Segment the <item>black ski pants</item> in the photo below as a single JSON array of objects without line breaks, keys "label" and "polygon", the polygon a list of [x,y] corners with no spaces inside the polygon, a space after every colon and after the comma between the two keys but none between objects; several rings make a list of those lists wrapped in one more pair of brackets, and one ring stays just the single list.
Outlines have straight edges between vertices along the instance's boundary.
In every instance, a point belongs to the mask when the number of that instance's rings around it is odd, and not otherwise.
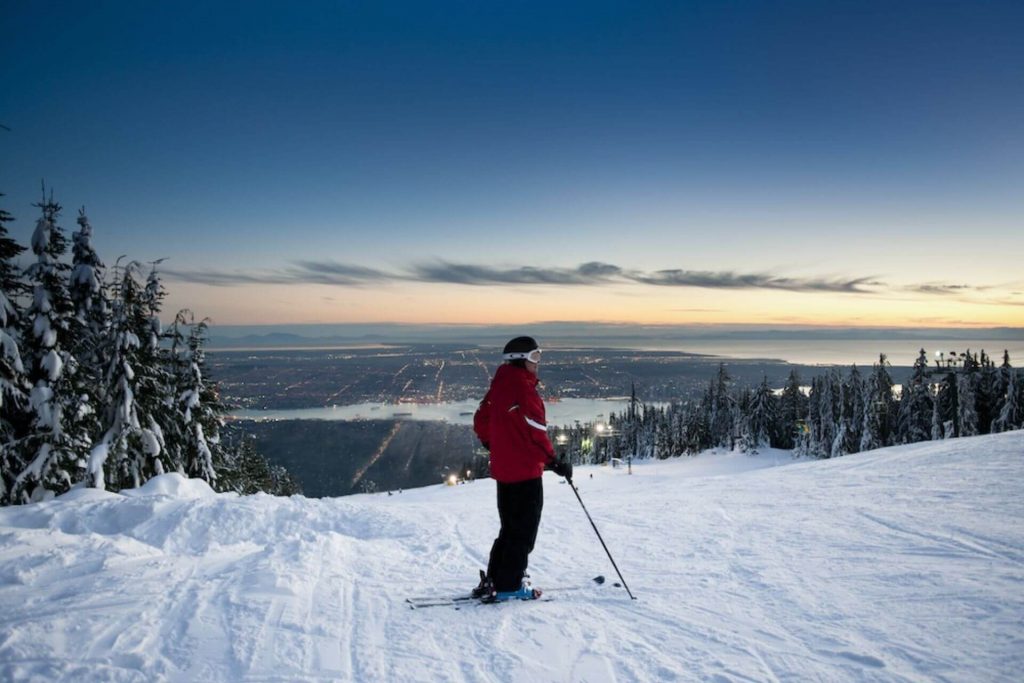
[{"label": "black ski pants", "polygon": [[528,562],[528,557],[534,547],[543,507],[543,490],[541,477],[521,482],[509,483],[497,482],[497,503],[500,521],[500,531],[492,546],[487,572],[496,591],[513,591],[520,587]]}]

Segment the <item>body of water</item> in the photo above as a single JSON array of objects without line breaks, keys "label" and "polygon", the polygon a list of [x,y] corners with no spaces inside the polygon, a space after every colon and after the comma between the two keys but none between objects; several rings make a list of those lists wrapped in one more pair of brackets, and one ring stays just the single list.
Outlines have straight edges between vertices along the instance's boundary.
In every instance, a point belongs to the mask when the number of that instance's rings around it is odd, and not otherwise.
[{"label": "body of water", "polygon": [[[318,408],[279,410],[240,410],[231,415],[238,419],[265,420],[385,420],[398,419],[448,422],[454,424],[472,425],[473,414],[479,405],[479,401],[472,401],[413,404],[366,403]],[[561,427],[573,425],[576,421],[585,422],[607,419],[610,413],[620,413],[627,409],[629,398],[594,399],[568,398],[552,403],[546,403],[547,424]]]},{"label": "body of water", "polygon": [[973,353],[985,350],[999,365],[1002,361],[1003,350],[1008,350],[1014,367],[1024,366],[1024,340],[967,340],[943,339],[939,340],[871,339],[841,340],[818,339],[798,340],[732,340],[711,339],[707,340],[658,340],[648,343],[639,342],[628,347],[640,350],[685,352],[743,359],[776,359],[796,364],[815,365],[834,365],[868,367],[877,362],[880,354],[884,353],[893,366],[911,366],[923,347],[933,364],[937,353],[963,352],[969,349]]}]

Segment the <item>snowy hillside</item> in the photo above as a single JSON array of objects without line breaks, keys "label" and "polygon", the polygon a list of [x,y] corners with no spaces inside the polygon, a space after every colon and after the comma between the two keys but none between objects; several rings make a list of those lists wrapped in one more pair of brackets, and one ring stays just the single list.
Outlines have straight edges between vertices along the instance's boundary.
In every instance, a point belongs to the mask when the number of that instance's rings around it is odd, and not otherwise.
[{"label": "snowy hillside", "polygon": [[[215,495],[202,483],[167,474],[128,496],[80,490],[51,502],[0,510],[0,680],[5,681],[773,681],[1003,681],[1024,679],[1024,431],[888,449],[828,461],[791,463],[787,454],[716,455],[641,464],[631,477],[621,470],[579,468],[580,492],[638,600],[609,585],[568,592],[548,590],[548,602],[409,610],[406,595],[455,592],[473,585],[497,527],[492,482],[326,500]],[[582,586],[591,575],[615,575],[569,487],[547,473],[545,514],[530,570],[538,587]]]}]

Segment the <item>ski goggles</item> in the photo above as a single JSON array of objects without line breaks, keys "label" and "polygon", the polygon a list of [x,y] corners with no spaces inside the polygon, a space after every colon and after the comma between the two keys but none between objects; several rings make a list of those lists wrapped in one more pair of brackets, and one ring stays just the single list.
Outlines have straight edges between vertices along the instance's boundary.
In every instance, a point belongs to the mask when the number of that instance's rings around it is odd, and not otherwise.
[{"label": "ski goggles", "polygon": [[532,363],[539,364],[541,357],[541,349],[538,348],[528,352],[512,352],[503,354],[503,360],[526,360]]}]

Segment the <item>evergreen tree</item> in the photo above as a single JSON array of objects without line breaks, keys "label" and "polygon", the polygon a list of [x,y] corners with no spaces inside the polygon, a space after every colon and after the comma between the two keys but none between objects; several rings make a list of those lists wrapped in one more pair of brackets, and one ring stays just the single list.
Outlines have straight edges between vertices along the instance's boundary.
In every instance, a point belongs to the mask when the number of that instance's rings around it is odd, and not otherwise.
[{"label": "evergreen tree", "polygon": [[216,466],[222,459],[218,447],[223,420],[226,409],[220,401],[216,384],[209,381],[207,377],[204,346],[206,341],[207,319],[196,323],[189,311],[181,311],[176,318],[175,326],[188,325],[190,329],[185,357],[184,373],[178,377],[178,398],[181,417],[179,422],[182,426],[182,455],[185,473],[191,477],[201,478],[213,484],[217,478]]},{"label": "evergreen tree", "polygon": [[757,453],[759,449],[769,447],[773,427],[777,419],[777,410],[776,399],[764,376],[762,382],[752,396],[749,404],[744,412],[743,429],[741,440],[741,447],[744,452],[751,453]]},{"label": "evergreen tree", "polygon": [[918,357],[914,364],[911,376],[902,389],[897,430],[897,443],[914,443],[931,439],[932,434],[933,402],[931,393],[928,360],[925,350],[921,349]]},{"label": "evergreen tree", "polygon": [[821,378],[820,387],[822,392],[818,402],[819,410],[818,422],[819,426],[819,457],[830,458],[832,451],[839,425],[838,412],[840,384],[834,372],[830,372]]},{"label": "evergreen tree", "polygon": [[868,381],[865,393],[864,422],[860,447],[861,452],[892,444],[893,419],[895,412],[895,401],[893,395],[893,383],[888,371],[889,364],[884,353],[880,354],[879,362],[873,366],[873,371]]},{"label": "evergreen tree", "polygon": [[665,412],[665,434],[655,453],[655,457],[659,459],[665,459],[672,456],[678,456],[685,452],[686,448],[685,442],[686,432],[685,414],[680,403],[672,403]]},{"label": "evergreen tree", "polygon": [[1009,377],[1005,395],[1003,399],[998,417],[993,421],[992,432],[1001,432],[1024,428],[1024,389],[1016,372],[1011,372]]},{"label": "evergreen tree", "polygon": [[865,398],[864,394],[865,390],[864,381],[858,368],[854,363],[844,386],[843,406],[846,424],[843,448],[846,454],[859,452],[863,429]]},{"label": "evergreen tree", "polygon": [[22,337],[24,356],[32,388],[30,396],[31,424],[28,435],[19,444],[26,466],[15,480],[12,497],[19,502],[44,498],[64,491],[81,478],[82,456],[91,441],[88,425],[92,408],[75,358],[68,350],[74,347],[73,307],[67,285],[69,266],[60,261],[67,248],[67,241],[57,223],[61,207],[51,199],[45,199],[38,205],[42,212],[32,238],[32,250],[37,260],[25,272],[32,287],[32,301],[25,315],[25,331]]},{"label": "evergreen tree", "polygon": [[713,442],[710,421],[710,412],[706,409],[707,403],[701,402],[696,409],[688,408],[685,420],[686,429],[685,452],[695,454],[712,447]]},{"label": "evergreen tree", "polygon": [[1001,409],[1001,403],[1007,394],[1007,389],[1014,371],[1010,361],[1008,350],[1004,349],[1003,360],[999,368],[998,386],[996,392],[999,399],[999,403],[995,412],[998,414]]},{"label": "evergreen tree", "polygon": [[999,414],[1002,397],[999,371],[990,357],[982,350],[980,356],[980,364],[975,382],[976,386],[976,411],[978,415],[978,432],[982,434],[989,433],[992,423]]},{"label": "evergreen tree", "polygon": [[798,453],[803,456],[821,457],[825,454],[822,445],[821,411],[822,387],[822,377],[816,377],[812,379],[810,392],[808,396],[807,407],[806,426],[798,447]]},{"label": "evergreen tree", "polygon": [[103,290],[104,266],[92,245],[93,230],[83,207],[79,212],[77,220],[80,229],[72,235],[72,265],[69,292],[74,308],[74,314],[83,333],[81,350],[81,359],[97,352],[109,323],[109,304]]},{"label": "evergreen tree", "polygon": [[[933,439],[943,438],[941,439],[953,438],[959,435],[957,427],[958,401],[958,387],[956,370],[950,370],[940,381],[934,398],[935,406],[932,425]],[[936,431],[941,432],[941,436],[935,437]]]},{"label": "evergreen tree", "polygon": [[785,449],[791,449],[796,447],[796,441],[804,423],[807,410],[807,399],[802,390],[798,373],[794,368],[790,373],[780,398],[777,441],[779,447]]},{"label": "evergreen tree", "polygon": [[943,422],[941,418],[940,399],[940,395],[941,389],[938,389],[932,401],[931,432],[931,440],[941,440],[945,438],[945,431]]},{"label": "evergreen tree", "polygon": [[160,317],[166,292],[157,270],[160,260],[151,265],[141,296],[140,314],[135,322],[136,332],[140,340],[140,359],[142,370],[137,379],[143,391],[137,399],[148,419],[149,429],[159,438],[161,449],[154,466],[158,473],[169,471],[185,473],[184,462],[176,457],[181,449],[172,450],[167,448],[165,429],[176,429],[180,414],[177,409],[178,393],[174,373],[177,361],[171,357],[171,351],[161,344],[165,337]]},{"label": "evergreen tree", "polygon": [[103,378],[109,402],[103,418],[105,432],[90,454],[88,466],[91,485],[100,488],[108,487],[114,490],[137,487],[153,476],[163,474],[166,470],[160,458],[164,445],[162,430],[151,413],[152,400],[146,400],[161,382],[164,387],[171,383],[161,367],[153,365],[155,359],[150,350],[151,338],[140,339],[139,334],[151,329],[144,293],[137,277],[137,264],[129,263],[118,277],[118,283],[114,300],[110,334],[113,344]]},{"label": "evergreen tree", "polygon": [[847,383],[843,382],[838,370],[834,370],[832,374],[832,384],[834,392],[834,407],[833,414],[835,421],[835,431],[830,448],[830,457],[840,457],[856,451],[855,446],[851,445],[854,431],[851,424],[853,408],[853,401],[851,388]]},{"label": "evergreen tree", "polygon": [[979,433],[979,418],[976,406],[976,372],[964,370],[957,378],[957,391],[958,401],[956,417],[959,436],[973,436]]},{"label": "evergreen tree", "polygon": [[25,249],[8,236],[6,224],[14,219],[6,210],[0,209],[0,506],[8,503],[8,494],[18,473],[22,471],[24,465],[15,442],[26,432],[28,416],[25,411],[30,387],[22,360],[19,344],[19,328],[22,324],[22,311],[18,299],[27,292],[14,261]]},{"label": "evergreen tree", "polygon": [[73,315],[69,322],[72,334],[70,353],[77,359],[79,385],[82,392],[82,397],[92,408],[83,418],[83,428],[93,441],[101,435],[100,410],[106,399],[102,392],[103,386],[102,378],[107,348],[107,331],[109,324],[109,304],[102,284],[104,267],[92,245],[92,228],[82,207],[77,220],[80,229],[72,234],[72,265],[69,277],[69,295],[73,308]]},{"label": "evergreen tree", "polygon": [[244,495],[265,492],[275,495],[289,496],[301,493],[301,487],[283,467],[272,466],[258,450],[253,439],[240,434],[232,436],[225,450],[225,458],[220,470],[220,475],[216,483],[216,491],[231,491]]},{"label": "evergreen tree", "polygon": [[711,381],[707,396],[709,407],[709,425],[712,447],[731,447],[734,428],[734,412],[731,398],[729,394],[729,386],[731,379],[726,370],[724,363],[721,363],[715,377]]}]

